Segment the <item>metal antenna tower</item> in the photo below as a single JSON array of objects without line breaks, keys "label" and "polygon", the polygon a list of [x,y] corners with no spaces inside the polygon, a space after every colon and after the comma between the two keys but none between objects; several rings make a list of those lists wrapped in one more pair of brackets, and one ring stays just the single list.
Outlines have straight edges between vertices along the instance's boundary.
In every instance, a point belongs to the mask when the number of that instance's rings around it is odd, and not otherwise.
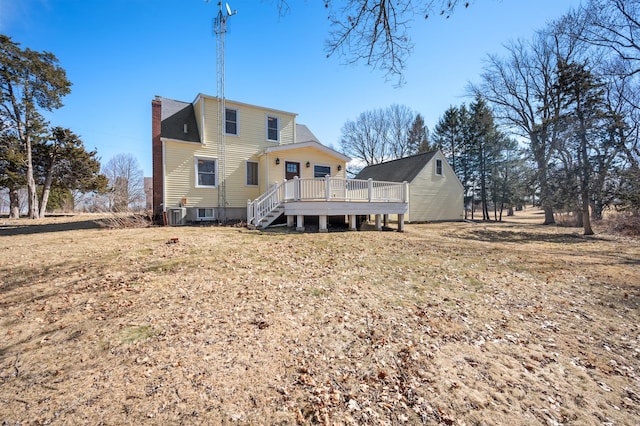
[{"label": "metal antenna tower", "polygon": [[236,14],[238,11],[232,11],[227,2],[223,7],[222,1],[218,1],[219,10],[218,14],[214,20],[214,31],[216,35],[217,81],[217,117],[218,121],[217,130],[218,152],[218,204],[220,219],[221,223],[226,221],[226,208],[227,204],[226,191],[226,160],[225,137],[226,112],[225,101],[225,66],[224,62],[225,50],[225,41],[226,25],[228,18]]}]

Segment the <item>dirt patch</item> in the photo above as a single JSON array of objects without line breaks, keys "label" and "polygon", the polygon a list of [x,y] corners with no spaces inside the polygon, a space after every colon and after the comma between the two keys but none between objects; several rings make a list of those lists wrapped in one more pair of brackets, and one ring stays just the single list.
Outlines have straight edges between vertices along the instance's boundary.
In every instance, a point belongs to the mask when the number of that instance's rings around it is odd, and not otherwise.
[{"label": "dirt patch", "polygon": [[126,229],[82,228],[56,232],[18,233],[0,238],[0,415],[4,424],[31,423],[153,424],[288,423],[401,424],[636,424],[640,418],[640,267],[639,240],[604,234],[585,239],[578,230],[534,225],[541,218],[530,210],[503,224],[455,224],[408,225],[405,232],[351,232],[323,234],[249,231],[241,228],[203,227]]}]

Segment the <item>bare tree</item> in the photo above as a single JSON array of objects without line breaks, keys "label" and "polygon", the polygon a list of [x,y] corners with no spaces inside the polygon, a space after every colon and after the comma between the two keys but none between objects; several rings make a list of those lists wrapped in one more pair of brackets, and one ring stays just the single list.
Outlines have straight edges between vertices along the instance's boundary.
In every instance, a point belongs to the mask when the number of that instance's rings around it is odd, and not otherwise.
[{"label": "bare tree", "polygon": [[347,155],[367,165],[378,164],[386,161],[391,158],[387,139],[385,135],[386,123],[386,117],[383,109],[378,109],[361,113],[355,121],[348,121],[343,125],[341,138],[340,142],[343,152]]},{"label": "bare tree", "polygon": [[519,40],[507,45],[507,56],[503,58],[495,55],[490,56],[483,72],[481,85],[472,87],[473,93],[484,96],[492,105],[496,118],[512,132],[528,140],[531,154],[537,167],[537,181],[539,185],[541,206],[545,213],[544,224],[555,223],[551,201],[552,190],[549,185],[549,174],[548,165],[555,150],[557,133],[554,124],[559,113],[559,102],[553,88],[553,79],[558,57],[555,37],[551,34],[542,32],[537,34],[532,43]]},{"label": "bare tree", "polygon": [[[406,106],[394,104],[386,109],[377,109],[361,113],[355,121],[347,121],[342,128],[342,134],[340,142],[343,152],[354,159],[361,165],[372,165],[414,154],[421,149],[428,149],[428,133],[421,116]],[[419,129],[416,128],[416,121],[419,117],[418,123]]]},{"label": "bare tree", "polygon": [[600,47],[613,54],[629,65],[624,76],[640,74],[640,0],[590,0],[579,11],[568,16],[572,20],[574,25],[578,22],[584,23],[585,25],[577,25],[578,31],[568,28],[570,34],[579,39],[591,45]]},{"label": "bare tree", "polygon": [[[403,84],[403,74],[408,56],[412,53],[413,45],[409,33],[411,23],[416,19],[428,19],[433,13],[448,18],[456,8],[462,5],[466,8],[471,4],[469,0],[353,0],[341,1],[323,0],[332,27],[326,45],[327,56],[339,55],[349,64],[364,62],[374,68],[384,71],[388,79],[397,78],[397,85]],[[281,15],[286,14],[290,7],[288,0],[278,0],[278,7]]]},{"label": "bare tree", "polygon": [[388,125],[386,135],[390,149],[390,153],[393,158],[402,158],[415,152],[416,147],[413,146],[411,139],[410,134],[416,115],[410,108],[404,105],[392,104],[386,112]]},{"label": "bare tree", "polygon": [[125,211],[131,209],[139,209],[144,207],[145,203],[144,180],[143,173],[138,161],[135,157],[130,154],[117,154],[107,162],[102,171],[109,181],[109,209],[116,211]]}]

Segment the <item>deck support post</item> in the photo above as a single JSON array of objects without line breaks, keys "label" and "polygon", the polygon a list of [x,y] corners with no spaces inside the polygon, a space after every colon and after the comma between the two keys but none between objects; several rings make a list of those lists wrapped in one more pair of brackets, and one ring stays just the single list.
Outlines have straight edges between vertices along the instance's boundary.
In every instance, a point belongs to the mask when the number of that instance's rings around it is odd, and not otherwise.
[{"label": "deck support post", "polygon": [[305,229],[304,224],[304,215],[297,215],[297,222],[296,231],[304,232]]},{"label": "deck support post", "polygon": [[328,174],[325,178],[325,196],[327,201],[329,201],[331,198],[331,178]]},{"label": "deck support post", "polygon": [[376,214],[375,216],[376,228],[378,231],[382,230],[382,227],[381,214]]},{"label": "deck support post", "polygon": [[324,233],[328,232],[327,221],[327,215],[320,215],[319,218],[319,231],[320,233]]},{"label": "deck support post", "polygon": [[404,214],[398,214],[398,232],[404,232]]},{"label": "deck support post", "polygon": [[384,227],[388,227],[389,223],[389,214],[384,214],[383,219],[383,225]]},{"label": "deck support post", "polygon": [[349,228],[347,228],[351,231],[355,231],[357,230],[356,219],[356,215],[350,215],[348,216]]},{"label": "deck support post", "polygon": [[287,215],[287,227],[290,228],[294,227],[295,225],[295,217],[292,215]]}]

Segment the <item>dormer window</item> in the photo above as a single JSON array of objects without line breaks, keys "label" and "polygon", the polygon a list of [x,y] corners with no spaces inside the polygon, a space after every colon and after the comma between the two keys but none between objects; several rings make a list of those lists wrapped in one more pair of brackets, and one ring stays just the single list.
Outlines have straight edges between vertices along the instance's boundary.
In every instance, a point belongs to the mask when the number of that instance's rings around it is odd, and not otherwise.
[{"label": "dormer window", "polygon": [[231,135],[238,135],[238,111],[235,109],[225,108],[225,133]]},{"label": "dormer window", "polygon": [[267,116],[267,140],[276,142],[279,141],[279,121],[278,117],[271,116]]}]

